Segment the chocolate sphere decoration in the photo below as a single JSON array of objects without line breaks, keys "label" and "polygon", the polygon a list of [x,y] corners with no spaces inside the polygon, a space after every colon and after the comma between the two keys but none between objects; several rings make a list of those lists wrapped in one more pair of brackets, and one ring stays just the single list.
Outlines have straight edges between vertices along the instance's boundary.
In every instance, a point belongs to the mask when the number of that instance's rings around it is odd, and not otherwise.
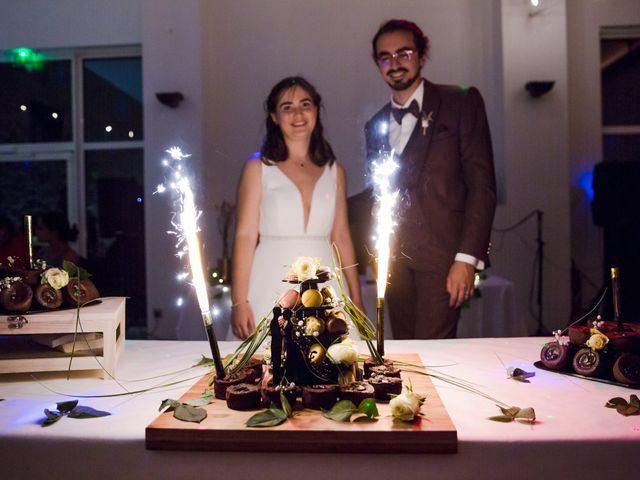
[{"label": "chocolate sphere decoration", "polygon": [[344,319],[337,316],[333,316],[327,320],[326,325],[326,329],[329,334],[334,335],[342,335],[348,333],[348,324]]},{"label": "chocolate sphere decoration", "polygon": [[314,316],[308,316],[305,321],[305,325],[304,334],[308,336],[317,336],[323,333],[325,329],[325,322],[321,319]]},{"label": "chocolate sphere decoration", "polygon": [[304,291],[302,295],[302,303],[304,307],[309,308],[316,308],[321,306],[323,302],[323,297],[320,291],[316,289],[309,289]]},{"label": "chocolate sphere decoration", "polygon": [[324,347],[320,344],[316,343],[309,350],[308,357],[311,363],[316,364],[323,362],[326,357],[326,351]]},{"label": "chocolate sphere decoration", "polygon": [[300,305],[300,295],[296,290],[290,289],[283,293],[279,298],[278,303],[282,308],[287,309],[294,309]]},{"label": "chocolate sphere decoration", "polygon": [[328,312],[328,315],[331,317],[335,317],[340,318],[346,321],[346,315],[344,311],[335,309],[337,310],[332,310]]}]

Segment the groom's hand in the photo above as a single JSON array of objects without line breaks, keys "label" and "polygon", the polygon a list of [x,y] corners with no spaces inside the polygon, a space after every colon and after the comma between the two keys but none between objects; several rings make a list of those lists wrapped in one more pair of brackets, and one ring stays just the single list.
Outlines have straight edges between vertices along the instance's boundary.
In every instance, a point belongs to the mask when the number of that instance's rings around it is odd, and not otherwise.
[{"label": "groom's hand", "polygon": [[474,283],[475,267],[467,262],[455,261],[452,265],[447,276],[446,289],[450,296],[449,307],[458,308],[471,297],[474,290]]}]

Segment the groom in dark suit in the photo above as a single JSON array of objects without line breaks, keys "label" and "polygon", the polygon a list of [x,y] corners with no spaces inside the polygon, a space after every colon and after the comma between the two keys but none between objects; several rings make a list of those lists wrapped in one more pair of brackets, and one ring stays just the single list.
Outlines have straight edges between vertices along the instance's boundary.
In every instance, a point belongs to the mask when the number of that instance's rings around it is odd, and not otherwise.
[{"label": "groom in dark suit", "polygon": [[490,134],[482,97],[476,88],[435,85],[421,77],[421,70],[427,59],[429,48],[428,39],[416,24],[404,20],[391,20],[381,26],[372,41],[373,57],[383,79],[391,89],[391,100],[367,122],[365,129],[368,160],[373,160],[393,148],[400,167],[395,179],[396,186],[401,192],[396,210],[398,226],[394,235],[394,248],[386,296],[394,338],[455,338],[461,305],[470,298],[474,288],[474,272],[486,266],[496,201],[495,179]]}]

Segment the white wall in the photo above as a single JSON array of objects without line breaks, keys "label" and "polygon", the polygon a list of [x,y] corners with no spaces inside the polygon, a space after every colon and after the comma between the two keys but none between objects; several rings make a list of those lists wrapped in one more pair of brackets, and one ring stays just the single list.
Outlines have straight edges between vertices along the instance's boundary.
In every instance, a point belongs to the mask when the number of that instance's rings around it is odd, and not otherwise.
[{"label": "white wall", "polygon": [[[380,23],[394,16],[414,19],[431,37],[433,49],[424,73],[431,80],[444,83],[474,84],[480,88],[487,104],[506,201],[498,210],[496,224],[505,227],[536,207],[544,210],[548,261],[545,265],[545,316],[548,328],[565,323],[568,315],[569,178],[567,132],[567,60],[565,0],[547,0],[553,7],[535,18],[528,18],[524,0],[407,0],[391,2],[380,0],[323,1],[301,0],[271,0],[267,2],[244,0],[140,0],[100,1],[60,0],[52,10],[48,1],[27,2],[13,1],[0,18],[0,49],[29,45],[37,48],[142,43],[145,108],[145,156],[148,301],[151,331],[156,338],[171,338],[178,313],[174,305],[176,296],[185,292],[173,279],[178,268],[171,239],[165,234],[170,207],[166,198],[150,195],[163,176],[160,161],[164,148],[179,143],[206,167],[197,173],[202,180],[199,198],[204,211],[207,256],[212,264],[220,253],[214,205],[225,199],[232,201],[243,158],[258,147],[262,133],[262,103],[270,87],[283,76],[303,73],[320,89],[326,104],[325,124],[332,144],[348,171],[350,194],[363,188],[362,126],[368,117],[384,103],[389,94],[369,56],[370,39]],[[535,232],[530,228],[494,241],[493,272],[511,279],[517,287],[519,315],[527,315]],[[537,101],[529,99],[522,88],[527,80],[550,78],[557,82],[553,92]],[[182,91],[186,100],[174,111],[159,104],[155,98],[156,91]],[[152,311],[160,309],[163,315],[154,319]]]},{"label": "white wall", "polygon": [[583,293],[583,304],[587,304],[595,295],[603,280],[603,252],[602,229],[593,225],[590,202],[580,184],[581,177],[587,172],[591,172],[596,164],[602,161],[602,112],[600,50],[600,26],[640,25],[640,8],[637,0],[620,0],[605,2],[594,0],[567,0],[568,24],[568,41],[569,51],[580,53],[569,56],[568,63],[569,80],[571,87],[569,94],[570,187],[571,195],[572,255],[578,269],[586,275]]}]

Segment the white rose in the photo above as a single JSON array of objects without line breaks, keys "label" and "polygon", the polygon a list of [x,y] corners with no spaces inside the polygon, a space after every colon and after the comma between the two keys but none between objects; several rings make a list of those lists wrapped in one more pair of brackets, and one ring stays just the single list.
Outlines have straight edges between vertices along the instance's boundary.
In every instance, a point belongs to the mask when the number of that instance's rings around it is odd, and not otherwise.
[{"label": "white rose", "polygon": [[59,290],[64,287],[69,283],[69,276],[67,271],[56,268],[50,268],[43,273],[43,283],[48,283],[52,287],[57,290]]},{"label": "white rose", "polygon": [[292,265],[292,270],[297,277],[297,282],[304,282],[304,281],[317,278],[316,274],[318,269],[320,266],[320,262],[318,258],[306,257],[302,256],[298,257]]},{"label": "white rose", "polygon": [[332,344],[328,349],[327,354],[333,364],[339,364],[350,365],[357,361],[358,357],[358,351],[356,345],[351,341],[342,341],[344,342]]},{"label": "white rose", "polygon": [[421,403],[420,401],[420,397],[410,391],[397,396],[390,401],[391,412],[394,417],[404,421],[412,421],[419,412]]}]

